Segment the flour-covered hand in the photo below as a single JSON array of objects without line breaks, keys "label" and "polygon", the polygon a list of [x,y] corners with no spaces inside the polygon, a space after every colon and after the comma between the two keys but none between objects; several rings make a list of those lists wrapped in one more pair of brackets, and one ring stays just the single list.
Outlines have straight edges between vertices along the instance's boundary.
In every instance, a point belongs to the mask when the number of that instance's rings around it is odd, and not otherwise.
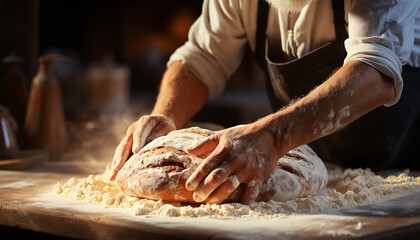
[{"label": "flour-covered hand", "polygon": [[246,185],[246,189],[241,201],[243,203],[252,203],[258,196],[262,183],[269,177],[276,167],[279,157],[273,134],[266,128],[258,125],[254,124],[243,125],[219,131],[199,143],[195,146],[191,146],[188,150],[189,154],[198,155],[209,154],[197,168],[188,179],[186,183],[186,188],[194,193],[193,197],[196,202],[217,203],[221,203],[235,191],[238,186],[242,183]]},{"label": "flour-covered hand", "polygon": [[175,125],[171,118],[164,115],[156,114],[142,116],[139,120],[138,120],[129,126],[125,136],[117,148],[114,156],[109,177],[110,180],[114,181],[118,172],[124,165],[128,158],[134,153],[138,153],[141,148],[146,144],[156,138],[165,135],[171,131],[176,129]]}]

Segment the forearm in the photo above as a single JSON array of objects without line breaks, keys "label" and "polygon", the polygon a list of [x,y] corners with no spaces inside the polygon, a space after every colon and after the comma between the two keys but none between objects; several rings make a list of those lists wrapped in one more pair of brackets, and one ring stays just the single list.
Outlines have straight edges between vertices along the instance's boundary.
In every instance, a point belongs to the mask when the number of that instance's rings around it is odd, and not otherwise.
[{"label": "forearm", "polygon": [[174,122],[177,128],[178,129],[182,127],[188,120],[204,106],[208,98],[208,89],[182,62],[175,62],[169,66],[163,77],[158,96],[152,114],[162,114],[171,118]]},{"label": "forearm", "polygon": [[272,131],[280,154],[281,155],[296,147],[310,142],[339,130],[358,118],[372,110],[392,100],[394,96],[394,92],[392,80],[366,64],[357,61],[353,61],[348,63],[337,71],[332,77],[304,97],[298,100],[281,110],[260,120],[259,123],[264,125]]}]

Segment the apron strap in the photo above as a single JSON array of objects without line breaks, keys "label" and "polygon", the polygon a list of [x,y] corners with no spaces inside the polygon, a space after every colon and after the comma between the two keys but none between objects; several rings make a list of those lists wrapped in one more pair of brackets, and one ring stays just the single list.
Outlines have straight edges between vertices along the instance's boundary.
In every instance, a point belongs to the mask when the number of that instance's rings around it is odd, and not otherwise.
[{"label": "apron strap", "polygon": [[264,74],[265,80],[265,85],[268,97],[273,109],[273,111],[277,111],[281,106],[277,103],[277,98],[275,93],[268,73],[268,69],[267,62],[265,54],[266,44],[266,31],[269,11],[269,7],[268,3],[264,0],[259,0],[258,3],[257,21],[256,36],[256,42],[254,56],[257,63]]},{"label": "apron strap", "polygon": [[264,72],[267,72],[267,66],[265,58],[266,34],[267,23],[268,19],[269,7],[268,3],[264,0],[259,0],[258,5],[257,19],[256,38],[255,52],[254,55],[258,64]]},{"label": "apron strap", "polygon": [[333,11],[334,17],[334,23],[336,35],[336,39],[339,40],[343,40],[349,37],[348,36],[346,29],[347,23],[346,25],[344,14],[345,14],[344,7],[344,1],[342,0],[332,0]]}]

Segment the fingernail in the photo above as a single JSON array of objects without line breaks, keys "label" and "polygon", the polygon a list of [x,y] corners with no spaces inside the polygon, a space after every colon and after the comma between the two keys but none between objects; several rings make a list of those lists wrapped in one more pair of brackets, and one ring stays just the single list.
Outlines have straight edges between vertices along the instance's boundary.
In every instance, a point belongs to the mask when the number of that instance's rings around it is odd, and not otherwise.
[{"label": "fingernail", "polygon": [[199,196],[195,193],[194,192],[193,197],[194,201],[197,202],[202,202],[202,199],[199,197],[201,196]]},{"label": "fingernail", "polygon": [[202,202],[206,197],[205,193],[200,189],[198,189],[194,191],[193,198],[196,202]]},{"label": "fingernail", "polygon": [[215,197],[210,199],[206,202],[209,204],[217,204],[221,201],[217,198]]},{"label": "fingernail", "polygon": [[139,149],[138,145],[135,145],[133,148],[133,153],[138,153]]},{"label": "fingernail", "polygon": [[186,187],[187,190],[192,191],[196,190],[197,186],[198,188],[198,183],[194,182],[187,182]]}]

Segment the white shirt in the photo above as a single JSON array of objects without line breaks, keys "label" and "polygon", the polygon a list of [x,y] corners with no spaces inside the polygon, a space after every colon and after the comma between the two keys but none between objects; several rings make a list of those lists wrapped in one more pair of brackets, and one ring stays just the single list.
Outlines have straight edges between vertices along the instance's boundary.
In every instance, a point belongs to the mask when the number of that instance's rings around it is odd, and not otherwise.
[{"label": "white shirt", "polygon": [[[347,54],[344,64],[351,60],[358,60],[370,65],[390,77],[394,79],[395,99],[386,106],[395,104],[401,96],[403,84],[401,74],[403,65],[407,64],[416,67],[420,67],[420,0],[345,0],[345,19],[348,24],[348,30],[349,38],[344,42]],[[255,50],[258,0],[204,0],[202,14],[191,27],[188,41],[174,52],[168,62],[168,66],[175,61],[183,61],[191,70],[209,89],[210,99],[218,96],[224,89],[227,80],[236,70],[242,61],[246,44],[249,41],[252,50]],[[266,32],[270,51],[270,57],[281,54],[291,60],[299,57],[335,39],[335,33],[331,0],[314,0],[308,5],[304,7],[300,13],[290,14],[271,7],[269,14],[268,23]]]}]

